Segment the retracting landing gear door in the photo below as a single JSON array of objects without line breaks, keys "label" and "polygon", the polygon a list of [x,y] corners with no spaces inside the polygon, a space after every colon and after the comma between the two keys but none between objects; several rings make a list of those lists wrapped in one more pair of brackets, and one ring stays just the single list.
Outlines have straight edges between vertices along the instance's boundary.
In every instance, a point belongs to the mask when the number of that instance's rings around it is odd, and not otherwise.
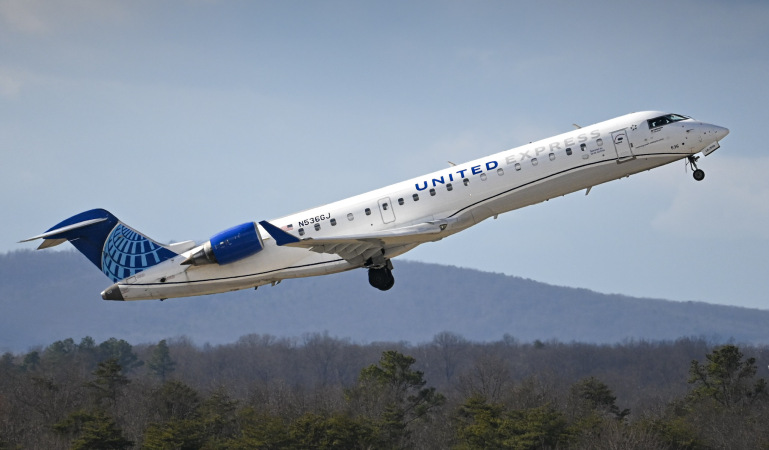
[{"label": "retracting landing gear door", "polygon": [[630,160],[634,158],[630,145],[626,129],[622,129],[614,132],[612,132],[612,138],[617,155],[617,159],[618,163]]}]

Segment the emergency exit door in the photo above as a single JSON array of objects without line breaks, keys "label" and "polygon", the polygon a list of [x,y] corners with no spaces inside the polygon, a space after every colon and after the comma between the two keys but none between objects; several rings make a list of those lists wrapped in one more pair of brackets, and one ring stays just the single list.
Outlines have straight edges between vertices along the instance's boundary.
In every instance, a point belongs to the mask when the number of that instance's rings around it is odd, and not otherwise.
[{"label": "emergency exit door", "polygon": [[382,217],[383,223],[389,223],[395,221],[395,217],[391,202],[389,196],[378,200],[379,209]]}]

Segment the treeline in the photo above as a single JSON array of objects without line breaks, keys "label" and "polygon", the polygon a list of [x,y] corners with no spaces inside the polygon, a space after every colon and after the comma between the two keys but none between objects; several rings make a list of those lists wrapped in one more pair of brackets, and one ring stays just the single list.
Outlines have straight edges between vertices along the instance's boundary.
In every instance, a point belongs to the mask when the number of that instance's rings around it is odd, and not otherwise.
[{"label": "treeline", "polygon": [[444,331],[425,344],[377,343],[362,345],[323,334],[309,334],[297,339],[281,339],[266,335],[248,335],[229,345],[197,347],[184,338],[137,346],[113,338],[98,344],[88,336],[78,343],[69,338],[23,354],[5,353],[0,359],[0,449],[33,448],[89,448],[206,449],[229,448],[299,449],[352,448],[378,449],[405,448],[443,449],[635,448],[656,449],[761,448],[769,447],[769,394],[757,367],[767,367],[769,348],[712,344],[702,339],[681,339],[674,342],[628,342],[612,345],[547,342],[522,343],[509,336],[493,343],[473,343]]}]

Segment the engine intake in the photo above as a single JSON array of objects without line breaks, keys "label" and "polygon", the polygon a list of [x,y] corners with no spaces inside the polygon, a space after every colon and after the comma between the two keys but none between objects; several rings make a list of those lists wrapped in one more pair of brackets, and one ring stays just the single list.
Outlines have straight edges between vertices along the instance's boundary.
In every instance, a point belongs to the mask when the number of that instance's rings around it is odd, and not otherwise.
[{"label": "engine intake", "polygon": [[263,242],[254,222],[249,222],[225,230],[215,235],[198,250],[181,263],[184,265],[199,265],[214,264],[225,265],[239,260],[257,253],[263,249]]}]

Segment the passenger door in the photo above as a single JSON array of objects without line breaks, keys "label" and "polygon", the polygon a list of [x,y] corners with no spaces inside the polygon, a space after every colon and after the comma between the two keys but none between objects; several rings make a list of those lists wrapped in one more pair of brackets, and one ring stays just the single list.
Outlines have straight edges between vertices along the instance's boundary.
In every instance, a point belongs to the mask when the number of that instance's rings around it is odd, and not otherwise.
[{"label": "passenger door", "polygon": [[634,158],[630,145],[627,133],[627,129],[624,129],[612,132],[612,138],[617,156],[618,162],[626,161]]}]

